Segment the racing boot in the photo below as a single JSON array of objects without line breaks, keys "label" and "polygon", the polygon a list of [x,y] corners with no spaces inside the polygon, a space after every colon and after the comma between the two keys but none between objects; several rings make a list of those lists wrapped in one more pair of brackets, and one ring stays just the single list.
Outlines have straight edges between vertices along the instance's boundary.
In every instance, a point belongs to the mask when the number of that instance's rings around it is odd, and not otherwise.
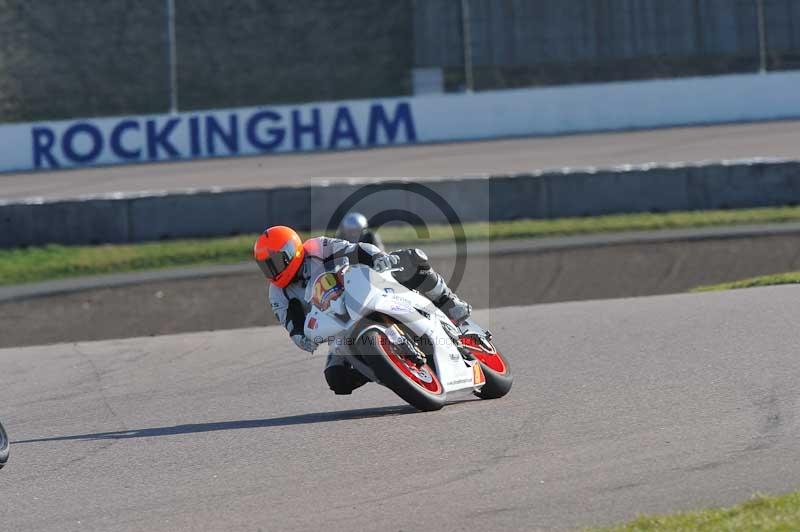
[{"label": "racing boot", "polygon": [[351,395],[354,390],[366,384],[369,380],[345,362],[343,357],[331,353],[328,356],[324,373],[324,377],[330,388],[336,395]]},{"label": "racing boot", "polygon": [[416,290],[429,299],[453,321],[458,325],[468,318],[472,310],[471,306],[456,296],[438,273],[433,270],[425,253],[419,249],[410,248],[391,252],[399,258],[398,264],[402,270],[393,274],[400,283],[411,289]]},{"label": "racing boot", "polygon": [[428,275],[437,279],[432,289],[421,292],[430,300],[449,318],[456,324],[459,325],[465,321],[470,315],[472,311],[472,306],[461,299],[447,286],[445,282],[439,274],[431,270]]}]

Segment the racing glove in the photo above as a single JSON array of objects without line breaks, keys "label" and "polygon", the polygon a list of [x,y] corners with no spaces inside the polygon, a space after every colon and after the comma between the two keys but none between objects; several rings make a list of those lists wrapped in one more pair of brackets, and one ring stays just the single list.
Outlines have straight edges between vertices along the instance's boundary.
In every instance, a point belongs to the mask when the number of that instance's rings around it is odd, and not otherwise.
[{"label": "racing glove", "polygon": [[304,334],[298,334],[291,337],[297,347],[301,349],[310,353],[314,352],[318,346],[318,344],[312,340],[307,338]]},{"label": "racing glove", "polygon": [[379,273],[381,273],[393,268],[399,263],[399,259],[396,255],[388,254],[384,254],[376,255],[373,259],[373,269]]}]

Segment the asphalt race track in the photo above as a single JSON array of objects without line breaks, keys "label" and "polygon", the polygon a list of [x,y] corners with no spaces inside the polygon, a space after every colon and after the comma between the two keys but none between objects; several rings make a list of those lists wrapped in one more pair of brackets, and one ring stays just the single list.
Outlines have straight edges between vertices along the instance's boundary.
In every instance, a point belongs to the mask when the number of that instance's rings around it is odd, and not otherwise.
[{"label": "asphalt race track", "polygon": [[[462,282],[454,289],[476,309],[593,299],[602,299],[686,292],[693,287],[800,269],[800,226],[785,224],[771,229],[792,229],[787,233],[755,236],[735,235],[730,228],[725,238],[699,239],[688,236],[715,229],[680,232],[631,233],[470,244]],[[0,287],[0,348],[29,345],[99,340],[264,326],[275,323],[267,302],[267,286],[263,276],[253,263],[244,263],[234,274],[178,279],[165,278],[166,272],[156,270],[133,275],[141,281],[125,286],[104,286],[72,292],[3,302],[4,293],[17,287]],[[455,265],[451,249],[423,246],[437,271],[449,279]],[[605,243],[597,246],[579,246],[580,240]],[[68,279],[55,282],[62,286],[81,281]],[[676,240],[654,240],[658,235]],[[625,243],[614,239],[633,238]]]},{"label": "asphalt race track", "polygon": [[478,318],[490,324],[511,362],[517,380],[511,394],[502,400],[457,402],[436,413],[416,414],[387,390],[371,385],[346,398],[334,397],[322,384],[322,356],[307,356],[295,350],[279,328],[266,328],[0,350],[0,414],[13,442],[9,464],[0,474],[0,522],[5,531],[217,530],[525,530],[615,523],[641,512],[665,512],[740,501],[757,491],[773,493],[800,488],[800,457],[798,413],[800,287],[777,287],[698,295],[678,295],[481,310]]},{"label": "asphalt race track", "polygon": [[796,158],[800,155],[800,121],[778,121],[747,124],[664,129],[631,132],[514,139],[310,154],[266,156],[110,167],[30,173],[0,174],[0,199],[35,197],[74,197],[89,194],[223,187],[244,188],[307,184],[324,180],[334,181],[349,178],[392,178],[413,176],[417,178],[490,174],[514,174],[549,168],[599,166],[606,167],[622,164],[634,164],[767,157]]}]

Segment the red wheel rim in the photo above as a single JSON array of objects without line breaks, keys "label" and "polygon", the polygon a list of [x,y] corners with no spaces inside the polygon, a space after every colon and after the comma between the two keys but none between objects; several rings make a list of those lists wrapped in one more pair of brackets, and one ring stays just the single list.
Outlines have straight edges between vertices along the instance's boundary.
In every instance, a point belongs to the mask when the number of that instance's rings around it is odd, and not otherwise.
[{"label": "red wheel rim", "polygon": [[475,335],[461,336],[462,344],[469,349],[472,354],[485,366],[495,372],[501,374],[505,374],[507,370],[506,364],[501,354],[496,350],[491,342],[487,340],[482,340]]},{"label": "red wheel rim", "polygon": [[396,346],[389,341],[386,337],[380,336],[380,343],[383,350],[387,356],[406,378],[427,391],[435,395],[442,394],[442,388],[437,376],[426,363],[419,368],[399,351]]}]

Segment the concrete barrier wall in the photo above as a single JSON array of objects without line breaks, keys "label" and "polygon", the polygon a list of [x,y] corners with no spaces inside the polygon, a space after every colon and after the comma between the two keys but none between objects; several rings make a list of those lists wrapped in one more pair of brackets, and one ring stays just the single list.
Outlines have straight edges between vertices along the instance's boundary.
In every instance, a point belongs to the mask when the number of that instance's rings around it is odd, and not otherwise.
[{"label": "concrete barrier wall", "polygon": [[77,168],[99,165],[279,153],[363,148],[381,146],[507,137],[654,128],[681,125],[750,121],[800,117],[800,71],[763,74],[753,74],[579,85],[460,94],[431,95],[412,98],[313,103],[295,106],[258,107],[169,115],[140,116],[4,125],[0,125],[0,171]]},{"label": "concrete barrier wall", "polygon": [[[737,208],[788,205],[800,203],[800,161],[752,160],[744,161],[548,171],[522,175],[409,182],[356,183],[252,190],[200,191],[154,195],[121,195],[64,201],[0,202],[0,248],[56,243],[67,244],[121,243],[181,238],[221,236],[259,232],[268,225],[285,224],[304,230],[323,229],[337,222],[337,210],[353,208],[382,223],[393,221],[422,224],[509,220],[524,218],[551,218],[637,212]],[[348,208],[347,199],[355,199]]]}]

